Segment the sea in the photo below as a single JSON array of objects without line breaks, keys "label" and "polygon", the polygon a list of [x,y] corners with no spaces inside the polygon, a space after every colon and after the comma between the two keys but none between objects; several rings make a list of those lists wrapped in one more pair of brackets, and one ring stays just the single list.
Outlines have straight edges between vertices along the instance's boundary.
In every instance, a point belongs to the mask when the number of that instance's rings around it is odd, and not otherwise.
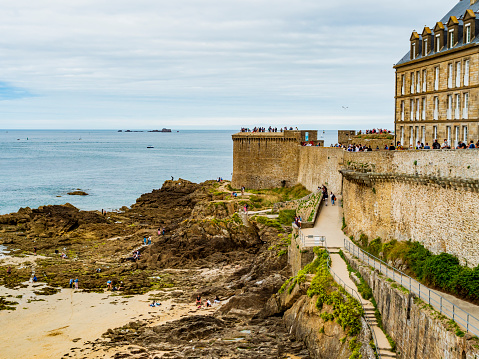
[{"label": "sea", "polygon": [[[0,214],[16,212],[23,207],[36,208],[40,206],[69,203],[82,210],[116,210],[124,206],[131,206],[141,194],[150,192],[161,187],[165,180],[180,178],[195,182],[218,178],[231,179],[233,166],[233,146],[231,135],[239,131],[229,130],[172,130],[172,132],[129,132],[113,130],[0,130]],[[318,137],[325,140],[326,147],[337,142],[337,131],[326,131],[318,130]],[[89,196],[73,196],[66,194],[75,190],[83,190]]]}]

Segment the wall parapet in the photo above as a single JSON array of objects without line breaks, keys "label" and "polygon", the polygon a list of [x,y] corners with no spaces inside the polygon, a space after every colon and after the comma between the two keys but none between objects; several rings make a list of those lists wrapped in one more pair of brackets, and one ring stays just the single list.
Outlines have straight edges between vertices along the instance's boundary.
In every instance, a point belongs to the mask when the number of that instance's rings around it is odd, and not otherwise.
[{"label": "wall parapet", "polygon": [[479,193],[479,179],[448,177],[442,177],[430,175],[408,174],[396,174],[384,173],[364,172],[360,172],[349,169],[341,169],[340,172],[343,176],[345,178],[350,181],[372,187],[378,182],[401,182],[406,183],[441,187],[447,189],[451,189],[455,190],[459,189]]}]

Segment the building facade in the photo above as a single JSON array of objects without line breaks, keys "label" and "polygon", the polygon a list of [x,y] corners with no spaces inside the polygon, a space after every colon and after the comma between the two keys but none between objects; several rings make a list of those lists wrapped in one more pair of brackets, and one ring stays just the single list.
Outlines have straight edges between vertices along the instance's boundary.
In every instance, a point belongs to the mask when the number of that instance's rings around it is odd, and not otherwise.
[{"label": "building facade", "polygon": [[410,50],[394,67],[396,71],[395,106],[395,127],[396,141],[401,143],[405,148],[414,148],[418,142],[431,145],[436,138],[441,145],[446,139],[451,148],[457,146],[461,140],[467,144],[472,140],[476,143],[479,139],[479,20],[479,0],[462,0],[432,28],[425,26],[421,33],[413,31],[410,40]]}]

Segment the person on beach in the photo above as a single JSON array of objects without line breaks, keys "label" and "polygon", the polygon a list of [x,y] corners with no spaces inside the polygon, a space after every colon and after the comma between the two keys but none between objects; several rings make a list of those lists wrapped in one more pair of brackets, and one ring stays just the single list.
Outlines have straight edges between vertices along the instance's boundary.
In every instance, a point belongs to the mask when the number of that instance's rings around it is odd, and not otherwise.
[{"label": "person on beach", "polygon": [[196,300],[196,304],[198,307],[199,308],[200,308],[202,304],[201,300],[201,296],[199,295],[197,295]]},{"label": "person on beach", "polygon": [[77,277],[74,281],[75,287],[75,289],[79,289],[78,285],[79,287],[79,281]]},{"label": "person on beach", "polygon": [[206,302],[206,306],[207,308],[212,306],[212,305],[209,299],[207,299]]},{"label": "person on beach", "polygon": [[112,287],[112,282],[113,281],[109,280],[107,282],[107,291],[109,289],[110,290],[114,289]]}]

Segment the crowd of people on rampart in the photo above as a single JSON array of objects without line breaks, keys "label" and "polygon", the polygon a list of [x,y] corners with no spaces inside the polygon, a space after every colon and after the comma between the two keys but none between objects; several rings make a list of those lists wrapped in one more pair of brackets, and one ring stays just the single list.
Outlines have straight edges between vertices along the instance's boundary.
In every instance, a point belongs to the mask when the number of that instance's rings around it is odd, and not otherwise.
[{"label": "crowd of people on rampart", "polygon": [[330,147],[341,148],[349,152],[367,152],[375,150],[377,151],[382,150],[386,150],[390,151],[397,150],[407,150],[405,149],[415,150],[456,149],[479,149],[479,139],[475,144],[472,139],[468,144],[459,140],[455,147],[451,145],[446,138],[441,144],[436,140],[430,145],[427,141],[425,144],[419,141],[415,145],[403,146],[399,140],[396,144],[396,146],[392,143],[389,145],[385,145],[383,149],[378,146],[374,149],[370,146],[372,145],[352,144],[347,145],[339,144],[332,145]]},{"label": "crowd of people on rampart", "polygon": [[365,134],[390,134],[391,132],[390,130],[384,129],[379,129],[379,128],[377,129],[365,130],[363,133],[362,130],[359,130],[358,135]]},{"label": "crowd of people on rampart", "polygon": [[[250,128],[244,128],[246,127],[241,128],[241,132],[252,133],[277,132],[281,132],[289,130],[292,131],[293,129],[293,127],[289,127],[289,128],[285,126],[284,128],[279,128],[279,131],[277,127],[275,127],[269,126],[268,128],[262,127],[254,127],[253,130],[248,129]],[[298,126],[294,129],[298,130]]]}]

